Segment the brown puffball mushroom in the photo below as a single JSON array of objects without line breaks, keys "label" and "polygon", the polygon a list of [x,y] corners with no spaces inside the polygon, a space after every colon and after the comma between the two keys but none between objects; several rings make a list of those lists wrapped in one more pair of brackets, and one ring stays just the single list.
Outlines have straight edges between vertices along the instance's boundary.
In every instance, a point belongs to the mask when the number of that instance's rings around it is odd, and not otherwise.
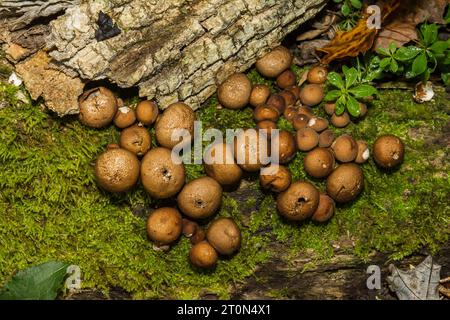
[{"label": "brown puffball mushroom", "polygon": [[213,268],[217,263],[218,259],[218,255],[214,247],[210,245],[207,241],[203,241],[196,244],[190,249],[189,255],[189,259],[192,264],[197,267],[202,268]]},{"label": "brown puffball mushroom", "polygon": [[272,94],[268,99],[266,104],[278,110],[279,114],[283,114],[284,111],[286,107],[286,103],[284,99],[281,95],[277,94]]},{"label": "brown puffball mushroom", "polygon": [[118,110],[113,120],[113,121],[116,126],[117,127],[121,129],[126,128],[134,124],[136,120],[136,114],[135,112],[132,108],[124,106],[119,108],[118,109]]},{"label": "brown puffball mushroom", "polygon": [[135,185],[139,176],[139,162],[137,158],[134,154],[127,150],[112,146],[100,155],[96,161],[95,168],[95,175],[97,183],[104,189],[107,191],[117,193],[127,191]]},{"label": "brown puffball mushroom", "polygon": [[150,134],[148,130],[144,127],[137,125],[135,125],[124,129],[121,131],[120,138],[120,146],[125,149],[132,152],[138,156],[142,156],[150,150],[151,146],[152,139]]},{"label": "brown puffball mushroom", "polygon": [[287,48],[282,46],[278,46],[268,53],[261,58],[257,60],[255,66],[259,73],[265,77],[271,78],[275,78],[280,75],[283,71],[287,70],[292,64],[293,56]]},{"label": "brown puffball mushroom", "polygon": [[291,175],[289,170],[285,166],[277,165],[270,165],[270,166],[262,168],[260,172],[260,184],[264,189],[268,189],[274,192],[281,192],[287,189],[291,182]]},{"label": "brown puffball mushroom", "polygon": [[307,115],[310,118],[315,116],[315,115],[311,107],[307,106],[300,106],[298,109],[298,113],[301,114]]},{"label": "brown puffball mushroom", "polygon": [[187,216],[193,219],[203,219],[212,216],[220,206],[222,197],[222,188],[217,181],[209,177],[201,177],[191,181],[185,185],[177,197],[178,208]]},{"label": "brown puffball mushroom", "polygon": [[304,181],[298,181],[291,184],[287,190],[279,194],[277,198],[277,209],[280,214],[289,220],[297,221],[301,221],[311,217],[318,207],[319,201],[319,191],[311,183]]},{"label": "brown puffball mushroom", "polygon": [[332,115],[331,120],[332,125],[338,128],[343,128],[347,126],[350,122],[350,117],[348,113],[346,112],[345,112],[340,115],[339,116],[335,114]]},{"label": "brown puffball mushroom", "polygon": [[199,225],[195,222],[185,218],[183,218],[182,221],[182,234],[187,237],[189,238],[193,236],[196,232],[199,227]]},{"label": "brown puffball mushroom", "polygon": [[365,141],[361,140],[359,140],[357,141],[358,151],[357,156],[355,160],[355,163],[359,164],[363,164],[364,163],[369,159],[370,155],[370,153],[368,145]]},{"label": "brown puffball mushroom", "polygon": [[267,130],[267,132],[266,134],[268,139],[271,139],[271,136],[272,130],[277,128],[277,126],[275,122],[269,120],[265,120],[257,123],[257,128],[260,130]]},{"label": "brown puffball mushroom", "polygon": [[285,90],[279,93],[279,95],[283,98],[285,102],[285,106],[292,106],[296,104],[297,100],[294,94],[289,91]]},{"label": "brown puffball mushroom", "polygon": [[159,111],[158,107],[155,102],[146,100],[145,100],[138,103],[136,109],[136,114],[137,120],[143,124],[148,126],[154,124],[159,114]]},{"label": "brown puffball mushroom", "polygon": [[237,184],[240,180],[242,176],[243,172],[239,165],[237,165],[233,155],[233,146],[225,143],[216,143],[208,148],[205,152],[204,159],[204,166],[206,174],[215,180],[223,186],[228,186]]},{"label": "brown puffball mushroom", "polygon": [[249,104],[254,107],[256,107],[260,105],[266,104],[268,97],[269,99],[270,93],[270,89],[267,85],[261,84],[256,84],[252,89],[250,97]]},{"label": "brown puffball mushroom", "polygon": [[331,147],[334,153],[336,159],[341,162],[351,162],[355,160],[358,153],[358,146],[355,140],[349,134],[345,134],[338,137],[333,143]]},{"label": "brown puffball mushroom", "polygon": [[297,131],[296,138],[297,146],[300,151],[307,151],[311,150],[318,145],[319,136],[317,132],[310,128],[304,128]]},{"label": "brown puffball mushroom", "polygon": [[396,166],[403,162],[405,150],[404,145],[401,139],[394,135],[388,134],[378,137],[373,146],[373,157],[377,165],[383,168],[392,168]]},{"label": "brown puffball mushroom", "polygon": [[278,146],[279,153],[279,157],[278,162],[281,164],[285,164],[289,162],[294,157],[297,150],[296,146],[296,142],[293,134],[288,131],[284,130],[280,130],[271,140],[272,148],[274,144]]},{"label": "brown puffball mushroom", "polygon": [[332,116],[335,112],[336,105],[335,103],[331,103],[329,102],[325,104],[324,107],[325,112],[330,116]]},{"label": "brown puffball mushroom", "polygon": [[360,102],[359,104],[360,108],[360,113],[359,117],[362,118],[366,115],[367,111],[367,105],[363,103]]},{"label": "brown puffball mushroom", "polygon": [[328,128],[328,124],[329,124],[328,120],[325,119],[320,117],[311,117],[308,122],[308,126],[317,132],[321,132]]},{"label": "brown puffball mushroom", "polygon": [[292,122],[294,118],[297,114],[298,110],[298,108],[294,106],[288,106],[283,113],[285,118],[290,122]]},{"label": "brown puffball mushroom", "polygon": [[203,228],[199,226],[198,226],[195,233],[190,237],[190,243],[194,245],[203,241],[206,239],[206,234]]},{"label": "brown puffball mushroom", "polygon": [[101,128],[106,126],[112,122],[117,112],[118,107],[117,104],[117,100],[113,93],[108,89],[104,87],[97,87],[99,88],[94,88],[83,93],[78,99],[79,105],[79,119],[84,125],[95,128]]},{"label": "brown puffball mushroom", "polygon": [[295,85],[287,88],[286,87],[286,91],[288,91],[295,95],[296,100],[298,100],[300,96],[301,88],[299,86]]},{"label": "brown puffball mushroom", "polygon": [[166,245],[171,243],[175,241],[180,237],[182,230],[182,219],[181,215],[177,209],[168,207],[162,207],[152,212],[148,218],[147,223],[147,233],[149,238],[157,244],[162,245]]},{"label": "brown puffball mushroom", "polygon": [[[163,199],[171,197],[178,193],[185,183],[185,171],[184,166],[180,158],[176,154],[172,154],[171,150],[166,148],[159,147],[150,150],[142,159],[141,168],[141,181],[146,191],[153,197],[159,199]],[[174,158],[176,162],[173,161]]]},{"label": "brown puffball mushroom", "polygon": [[265,120],[269,120],[275,122],[279,119],[280,114],[278,110],[271,106],[267,105],[258,105],[253,111],[253,117],[256,123],[257,122],[263,121]]},{"label": "brown puffball mushroom", "polygon": [[319,134],[319,147],[322,147],[327,148],[331,146],[334,140],[334,134],[332,130],[328,129]]},{"label": "brown puffball mushroom", "polygon": [[306,128],[310,119],[310,117],[304,114],[302,114],[298,113],[293,117],[292,124],[296,131],[297,130],[298,130]]},{"label": "brown puffball mushroom", "polygon": [[351,201],[355,199],[359,194],[362,190],[364,185],[364,180],[363,173],[361,169],[357,164],[351,163],[346,163],[338,166],[328,177],[326,183],[326,190],[327,194],[331,197],[337,202],[343,203]]},{"label": "brown puffball mushroom", "polygon": [[307,153],[304,159],[304,167],[306,172],[311,176],[315,178],[324,178],[328,176],[333,170],[335,162],[334,157],[332,153],[329,149],[325,148],[318,147]]},{"label": "brown puffball mushroom", "polygon": [[[183,141],[188,144],[193,139],[194,133],[194,127],[195,115],[193,110],[187,105],[181,102],[170,104],[158,118],[155,127],[156,140],[160,146],[171,149],[176,145]],[[191,139],[185,141],[182,137],[172,140],[172,135],[177,130],[188,130]]]},{"label": "brown puffball mushroom", "polygon": [[250,81],[246,75],[242,73],[235,73],[228,77],[219,87],[217,92],[219,103],[226,108],[233,109],[239,109],[245,107],[249,103],[252,90],[252,85]]},{"label": "brown puffball mushroom", "polygon": [[206,237],[209,243],[216,249],[219,254],[224,255],[230,255],[236,252],[240,248],[241,242],[241,233],[239,228],[235,222],[230,218],[219,218],[211,223],[206,232]]},{"label": "brown puffball mushroom", "polygon": [[295,73],[290,70],[284,70],[276,79],[276,83],[279,88],[284,89],[285,89],[292,86],[296,84],[296,77]]},{"label": "brown puffball mushroom", "polygon": [[311,219],[316,222],[322,223],[328,221],[334,215],[335,209],[335,203],[333,199],[327,195],[322,193],[320,195],[318,208],[317,209],[312,216]]},{"label": "brown puffball mushroom", "polygon": [[264,135],[260,134],[258,130],[252,129],[246,129],[248,130],[243,130],[235,137],[234,142],[234,154],[236,161],[241,168],[246,171],[252,172],[257,171],[263,166],[262,160],[268,158],[269,154],[269,148],[267,139]]},{"label": "brown puffball mushroom", "polygon": [[322,86],[317,84],[309,84],[305,86],[304,86],[300,94],[300,99],[302,103],[303,104],[307,106],[314,106],[318,104],[323,101],[324,95],[324,91]]},{"label": "brown puffball mushroom", "polygon": [[308,71],[307,79],[309,83],[316,84],[323,84],[327,79],[328,71],[325,67],[321,66],[315,66]]}]

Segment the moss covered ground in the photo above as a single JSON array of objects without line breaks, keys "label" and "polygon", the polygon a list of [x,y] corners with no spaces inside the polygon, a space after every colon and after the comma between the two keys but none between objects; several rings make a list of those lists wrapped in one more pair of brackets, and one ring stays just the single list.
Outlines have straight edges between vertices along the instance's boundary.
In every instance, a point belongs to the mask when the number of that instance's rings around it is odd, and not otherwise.
[{"label": "moss covered ground", "polygon": [[[413,103],[410,91],[384,90],[370,106],[365,119],[336,133],[346,132],[371,144],[379,134],[394,133],[406,142],[405,162],[397,171],[389,172],[378,169],[371,160],[363,166],[366,184],[364,192],[354,203],[338,207],[336,215],[329,223],[320,225],[308,221],[300,225],[287,223],[276,214],[273,195],[260,192],[256,176],[248,176],[247,189],[253,190],[245,197],[236,197],[236,192],[225,193],[219,216],[233,216],[241,225],[243,232],[243,248],[234,258],[220,261],[215,271],[195,271],[188,262],[189,241],[184,237],[167,253],[155,251],[146,236],[145,221],[150,209],[162,204],[151,199],[139,186],[124,195],[111,195],[96,187],[93,174],[93,163],[108,143],[117,141],[118,131],[112,127],[102,130],[84,128],[75,117],[60,119],[43,108],[40,101],[27,105],[15,99],[17,89],[8,85],[0,84],[0,159],[0,286],[20,269],[49,260],[60,260],[81,266],[83,288],[96,288],[107,293],[110,288],[122,288],[136,298],[197,298],[204,293],[215,293],[221,298],[229,297],[234,285],[243,281],[261,264],[270,260],[273,255],[271,244],[279,241],[292,256],[303,250],[310,250],[318,264],[333,255],[333,244],[343,237],[350,239],[356,244],[346,249],[366,260],[374,251],[389,252],[391,259],[400,259],[425,247],[431,252],[436,252],[442,243],[448,240],[450,219],[449,136],[450,104],[443,88],[438,88],[434,101],[420,105]],[[213,98],[196,114],[206,128],[242,128],[254,126],[251,109],[236,111],[217,108],[217,101]],[[289,166],[295,179],[308,179],[302,167],[303,154],[299,153]],[[203,168],[198,165],[187,165],[188,179],[203,175]],[[262,82],[254,70],[248,73],[254,82]],[[280,119],[279,127],[291,129],[289,124]],[[312,181],[323,191],[324,182]]]}]

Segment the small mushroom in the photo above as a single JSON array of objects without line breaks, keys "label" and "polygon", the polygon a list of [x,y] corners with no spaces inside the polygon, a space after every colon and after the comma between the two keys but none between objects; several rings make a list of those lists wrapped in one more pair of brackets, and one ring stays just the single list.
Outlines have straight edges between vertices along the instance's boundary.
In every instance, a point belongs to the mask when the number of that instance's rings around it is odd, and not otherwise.
[{"label": "small mushroom", "polygon": [[319,136],[317,132],[310,128],[304,128],[297,131],[296,138],[297,146],[300,151],[307,151],[311,150],[317,146],[318,144]]},{"label": "small mushroom", "polygon": [[235,222],[230,218],[219,218],[211,223],[207,230],[206,237],[209,243],[216,249],[219,254],[224,255],[231,255],[236,252],[240,248],[241,242],[241,233],[239,228]]},{"label": "small mushroom", "polygon": [[283,114],[284,111],[286,107],[286,102],[284,98],[281,95],[277,94],[273,94],[268,98],[267,103],[267,105],[272,107],[278,110],[279,114]]},{"label": "small mushroom", "polygon": [[331,147],[334,153],[336,159],[341,162],[351,162],[355,160],[358,153],[358,146],[356,142],[350,135],[345,134],[338,137],[333,143]]},{"label": "small mushroom", "polygon": [[268,86],[261,84],[256,84],[252,89],[249,102],[251,106],[256,107],[260,105],[266,104],[268,97],[269,99],[270,93],[270,89]]},{"label": "small mushroom", "polygon": [[394,135],[387,134],[378,137],[373,146],[373,157],[377,165],[383,168],[393,168],[401,164],[404,158],[404,154],[405,150],[404,145],[401,139]]},{"label": "small mushroom", "polygon": [[312,216],[311,219],[316,222],[322,223],[328,221],[334,215],[335,209],[335,203],[333,199],[327,195],[322,193],[320,195],[318,208],[317,209]]},{"label": "small mushroom", "polygon": [[359,140],[357,141],[358,151],[357,156],[355,160],[355,163],[359,164],[363,164],[364,163],[369,159],[370,155],[370,153],[368,145],[365,141],[361,140]]},{"label": "small mushroom", "polygon": [[329,129],[328,129],[319,134],[319,147],[322,147],[327,148],[331,146],[335,138],[333,131]]},{"label": "small mushroom", "polygon": [[328,128],[328,124],[329,124],[328,120],[325,119],[320,117],[313,117],[309,119],[307,126],[320,133],[321,132]]},{"label": "small mushroom", "polygon": [[325,148],[318,147],[307,153],[304,159],[304,167],[306,172],[310,175],[315,178],[324,178],[328,176],[333,170],[335,162],[334,157],[332,153],[329,149]]},{"label": "small mushroom", "polygon": [[134,124],[136,120],[136,115],[135,111],[131,108],[126,106],[123,106],[119,108],[113,120],[114,124],[120,129],[123,129],[128,127]]},{"label": "small mushroom", "polygon": [[280,214],[289,220],[300,221],[310,218],[317,209],[319,202],[319,191],[311,183],[304,181],[298,181],[293,183],[292,183],[288,189],[278,195],[277,200],[277,209]]},{"label": "small mushroom", "polygon": [[[277,126],[275,122],[269,120],[265,120],[257,123],[257,128],[260,130],[266,130],[266,134],[268,139],[270,139],[271,138],[272,130],[277,128]],[[259,132],[262,133],[262,131]]]},{"label": "small mushroom", "polygon": [[218,255],[214,247],[210,245],[207,241],[203,241],[196,244],[190,249],[189,256],[190,262],[195,266],[201,268],[213,268],[217,263],[218,259]]},{"label": "small mushroom", "polygon": [[272,164],[272,165],[261,169],[260,176],[260,182],[261,186],[265,189],[269,189],[274,192],[281,192],[287,189],[291,182],[291,175],[289,170],[285,166],[277,165]]},{"label": "small mushroom", "polygon": [[272,149],[275,144],[275,148],[278,148],[279,152],[279,158],[278,160],[280,164],[285,164],[292,160],[297,150],[296,146],[296,142],[293,135],[289,132],[285,130],[281,130],[271,139]]},{"label": "small mushroom", "polygon": [[79,99],[79,110],[80,108],[79,119],[84,125],[95,128],[101,128],[106,126],[112,122],[117,112],[118,107],[117,104],[117,100],[113,93],[108,89],[104,87],[98,87],[87,91],[82,94]]},{"label": "small mushroom", "polygon": [[199,225],[195,222],[185,218],[183,218],[182,221],[182,233],[184,236],[189,238],[193,236],[196,232],[199,227]]},{"label": "small mushroom", "polygon": [[148,218],[147,223],[147,233],[150,239],[156,243],[160,245],[167,245],[175,241],[180,237],[182,230],[182,218],[179,212],[174,208],[166,207],[162,207],[152,212]]},{"label": "small mushroom", "polygon": [[311,107],[307,106],[300,106],[298,109],[298,113],[301,114],[307,115],[310,118],[315,116],[313,111]]},{"label": "small mushroom", "polygon": [[278,46],[268,53],[261,58],[257,60],[255,66],[259,73],[265,77],[271,78],[275,78],[280,75],[283,71],[287,70],[292,64],[293,56],[287,48],[282,46]]},{"label": "small mushroom", "polygon": [[279,95],[284,99],[286,107],[287,106],[292,106],[296,104],[297,100],[295,96],[292,92],[285,90],[279,93]]},{"label": "small mushroom", "polygon": [[279,119],[280,114],[278,110],[275,108],[269,105],[259,105],[254,109],[253,113],[253,117],[256,123],[257,122],[263,121],[265,120],[269,120],[275,122]]},{"label": "small mushroom", "polygon": [[324,105],[324,109],[327,114],[331,116],[335,114],[336,103],[335,105],[335,103],[331,103],[329,102]]},{"label": "small mushroom", "polygon": [[257,130],[251,129],[241,131],[235,138],[234,141],[234,155],[236,160],[238,164],[243,170],[251,172],[258,171],[263,165],[262,160],[269,157],[269,151],[267,138],[260,134]]},{"label": "small mushroom", "polygon": [[290,122],[292,122],[294,118],[297,114],[298,110],[298,108],[294,106],[288,106],[283,113],[285,118]]},{"label": "small mushroom", "polygon": [[317,105],[322,101],[324,97],[324,93],[323,88],[321,85],[313,84],[309,84],[305,86],[304,86],[300,94],[300,99],[302,103],[303,104],[307,106],[313,106]]},{"label": "small mushroom", "polygon": [[252,90],[252,85],[250,81],[246,75],[242,73],[235,73],[228,77],[219,87],[217,92],[219,103],[226,108],[233,109],[240,109],[244,107],[249,103]]},{"label": "small mushroom", "polygon": [[199,226],[196,229],[195,233],[190,237],[190,243],[194,245],[203,241],[206,239],[206,234],[203,228]]},{"label": "small mushroom", "polygon": [[332,115],[331,120],[332,125],[338,128],[343,128],[347,126],[350,122],[350,117],[348,113],[346,112],[345,112],[340,115],[339,116],[335,114]]},{"label": "small mushroom", "polygon": [[295,130],[300,130],[308,127],[308,125],[310,118],[309,116],[304,114],[299,113],[294,116],[292,123]]},{"label": "small mushroom", "polygon": [[299,86],[295,85],[292,86],[287,88],[286,87],[286,91],[288,91],[294,94],[294,95],[297,101],[300,97],[301,88]]},{"label": "small mushroom", "polygon": [[136,108],[136,116],[138,121],[143,124],[149,126],[155,123],[159,114],[159,110],[158,107],[155,102],[146,100],[139,102]]},{"label": "small mushroom", "polygon": [[347,163],[339,165],[328,177],[326,184],[326,193],[336,201],[342,203],[348,202],[353,200],[359,195],[363,188],[364,184],[364,179],[363,174],[361,168],[357,165],[353,163]]},{"label": "small mushroom", "polygon": [[145,127],[135,125],[122,130],[120,137],[120,146],[125,149],[132,152],[138,156],[142,156],[147,153],[150,149],[152,140],[151,136],[149,132]]},{"label": "small mushroom", "polygon": [[239,165],[237,165],[233,155],[233,147],[228,144],[224,143],[217,143],[209,147],[209,149],[205,151],[204,162],[204,166],[206,174],[216,180],[220,184],[224,186],[228,186],[237,184],[240,180],[242,176],[242,170]]},{"label": "small mushroom", "polygon": [[367,105],[364,103],[360,102],[359,104],[360,108],[360,113],[359,117],[361,118],[365,117],[365,116],[367,112]]},{"label": "small mushroom", "polygon": [[316,66],[314,67],[308,71],[307,79],[309,83],[314,84],[324,84],[327,79],[328,71],[325,67],[321,66]]},{"label": "small mushroom", "polygon": [[296,77],[295,73],[290,70],[284,70],[276,79],[276,83],[279,88],[284,89],[285,89],[294,85],[295,85],[296,81]]}]

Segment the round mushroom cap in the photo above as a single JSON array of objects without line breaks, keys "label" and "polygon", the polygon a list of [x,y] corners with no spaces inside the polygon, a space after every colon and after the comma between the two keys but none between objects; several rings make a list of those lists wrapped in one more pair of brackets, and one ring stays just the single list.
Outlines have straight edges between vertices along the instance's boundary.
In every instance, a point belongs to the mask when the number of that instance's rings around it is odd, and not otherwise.
[{"label": "round mushroom cap", "polygon": [[346,112],[345,112],[340,115],[339,116],[335,114],[332,115],[331,120],[332,125],[338,128],[343,128],[345,127],[351,122],[349,114]]},{"label": "round mushroom cap", "polygon": [[335,209],[335,203],[333,199],[327,195],[322,193],[321,192],[319,201],[319,205],[317,209],[312,216],[311,219],[316,222],[325,222],[329,220],[334,215]]},{"label": "round mushroom cap", "polygon": [[260,131],[260,133],[265,134],[269,140],[270,139],[271,139],[272,130],[277,128],[277,126],[275,122],[268,120],[264,120],[257,123],[257,127],[259,130],[267,130],[267,131],[263,133],[264,132]]},{"label": "round mushroom cap", "polygon": [[275,122],[279,119],[280,114],[279,114],[278,110],[271,106],[267,105],[259,105],[254,109],[253,113],[253,117],[256,123],[257,122],[263,121],[265,120],[269,120]]},{"label": "round mushroom cap", "polygon": [[332,130],[328,129],[319,134],[319,147],[322,147],[327,148],[331,146],[334,140],[334,134]]},{"label": "round mushroom cap", "polygon": [[405,149],[403,143],[401,139],[394,135],[387,134],[382,136],[378,137],[373,146],[373,157],[377,165],[383,168],[391,168],[395,167],[403,162]]},{"label": "round mushroom cap", "polygon": [[296,140],[298,149],[302,151],[307,151],[311,150],[318,145],[319,140],[319,136],[317,132],[310,128],[304,128],[299,130],[298,129],[296,136]]},{"label": "round mushroom cap", "polygon": [[80,108],[79,119],[84,125],[95,128],[101,128],[106,126],[112,122],[117,112],[118,107],[117,104],[117,100],[113,93],[108,89],[104,87],[98,87],[87,91],[82,94],[79,99],[79,110]]},{"label": "round mushroom cap", "polygon": [[360,167],[353,163],[346,163],[339,166],[328,176],[326,184],[326,190],[327,194],[331,197],[337,202],[343,203],[351,201],[355,199],[359,195],[363,188],[364,184],[364,178],[363,173]]},{"label": "round mushroom cap", "polygon": [[95,175],[97,183],[105,190],[111,192],[123,192],[132,188],[137,182],[139,175],[139,162],[137,158],[134,154],[127,150],[115,147],[111,147],[100,155],[97,160],[95,166]]},{"label": "round mushroom cap", "polygon": [[211,223],[211,224],[207,230],[206,237],[209,243],[216,249],[219,254],[224,255],[230,255],[236,252],[240,248],[241,242],[241,233],[239,228],[233,220],[229,218],[219,218]]},{"label": "round mushroom cap", "polygon": [[316,66],[314,67],[308,71],[307,79],[309,83],[316,84],[323,84],[327,79],[328,71],[325,67],[321,66]]},{"label": "round mushroom cap", "polygon": [[121,129],[126,128],[134,124],[136,120],[136,115],[135,111],[131,108],[126,106],[124,106],[119,108],[115,116],[113,121],[116,126]]},{"label": "round mushroom cap", "polygon": [[146,100],[139,102],[136,108],[136,116],[138,121],[145,125],[152,125],[156,120],[158,116],[159,112],[158,106],[157,106],[155,102]]},{"label": "round mushroom cap", "polygon": [[328,115],[333,116],[331,115],[335,114],[336,105],[335,103],[327,102],[326,104],[325,102],[324,109],[325,111]]},{"label": "round mushroom cap", "polygon": [[284,71],[288,69],[292,65],[293,56],[287,48],[282,46],[278,46],[258,60],[256,62],[255,66],[259,73],[265,77],[274,78],[280,75]]},{"label": "round mushroom cap", "polygon": [[355,140],[349,134],[345,134],[338,137],[333,143],[331,147],[334,153],[336,159],[341,162],[351,162],[355,160],[358,153],[358,146]]},{"label": "round mushroom cap", "polygon": [[218,91],[218,99],[221,105],[226,108],[233,109],[239,109],[245,107],[249,103],[252,90],[252,85],[250,81],[246,75],[242,73],[235,73],[230,76],[219,86]]},{"label": "round mushroom cap", "polygon": [[268,99],[266,103],[267,105],[272,107],[274,108],[281,114],[283,113],[286,107],[286,102],[282,95],[278,94],[272,94]]},{"label": "round mushroom cap", "polygon": [[357,141],[358,151],[357,156],[355,160],[355,163],[362,164],[366,162],[369,159],[370,155],[370,151],[368,145],[365,141],[361,140],[359,140]]},{"label": "round mushroom cap", "polygon": [[303,104],[307,106],[314,106],[318,104],[323,101],[324,95],[324,91],[322,86],[317,84],[309,84],[305,86],[304,86],[300,94],[300,99],[302,103]]},{"label": "round mushroom cap", "polygon": [[[163,147],[171,149],[175,146],[182,142],[184,143],[188,143],[192,141],[194,134],[194,129],[195,115],[193,110],[187,105],[181,102],[177,102],[170,105],[162,114],[157,120],[155,127],[156,138],[159,145]],[[172,140],[172,135],[178,131],[181,136],[177,139]],[[190,137],[186,137],[186,140],[182,138],[183,132],[189,133]]]},{"label": "round mushroom cap", "polygon": [[265,104],[270,95],[270,88],[267,86],[262,84],[258,84],[254,86],[253,87],[251,93],[249,102],[251,106],[256,107]]},{"label": "round mushroom cap", "polygon": [[287,190],[279,194],[277,198],[277,208],[279,213],[289,220],[297,221],[301,221],[311,217],[318,207],[319,201],[319,191],[311,183],[304,181],[298,181],[291,184]]},{"label": "round mushroom cap", "polygon": [[270,149],[268,145],[267,137],[261,133],[257,130],[253,129],[242,130],[235,138],[234,141],[234,156],[238,165],[244,170],[252,172],[257,171],[261,168],[264,164],[262,160],[268,159]]},{"label": "round mushroom cap", "polygon": [[270,165],[270,166],[262,168],[260,172],[260,180],[261,186],[265,189],[269,189],[274,192],[281,192],[287,189],[291,182],[291,175],[289,170],[285,166],[277,165]]},{"label": "round mushroom cap", "polygon": [[314,149],[307,154],[304,159],[304,167],[306,172],[310,175],[315,178],[324,178],[328,176],[333,170],[335,162],[334,157],[332,153],[329,149],[319,147]]},{"label": "round mushroom cap", "polygon": [[311,117],[308,122],[308,126],[317,132],[321,132],[328,128],[328,124],[329,124],[328,120],[325,119],[320,117]]},{"label": "round mushroom cap", "polygon": [[285,70],[277,77],[276,82],[277,86],[282,89],[287,89],[285,88],[291,87],[296,84],[296,75],[293,71],[289,70]]},{"label": "round mushroom cap", "polygon": [[271,140],[271,153],[274,148],[279,150],[278,155],[278,162],[281,164],[285,164],[292,160],[297,150],[297,146],[293,134],[288,131],[284,130],[279,130],[278,133],[273,136]]},{"label": "round mushroom cap", "polygon": [[204,166],[206,174],[215,180],[220,184],[226,186],[237,184],[240,180],[242,176],[242,170],[239,165],[237,165],[233,155],[233,150],[231,145],[224,143],[216,143],[208,148],[205,152],[204,159]]},{"label": "round mushroom cap", "polygon": [[216,264],[218,260],[218,255],[214,247],[210,245],[207,241],[203,241],[196,244],[190,249],[189,256],[190,262],[195,266],[201,268],[213,268]]},{"label": "round mushroom cap", "polygon": [[163,199],[171,197],[178,193],[185,183],[185,171],[184,166],[180,158],[170,150],[166,148],[159,147],[151,150],[143,157],[141,165],[141,181],[146,191],[153,197],[159,199]]},{"label": "round mushroom cap", "polygon": [[158,244],[165,245],[172,243],[180,237],[182,230],[182,218],[180,213],[174,208],[166,207],[162,207],[152,212],[148,218],[147,223],[147,233],[150,239]]},{"label": "round mushroom cap", "polygon": [[120,146],[125,149],[139,156],[141,156],[148,152],[151,147],[151,143],[152,141],[151,136],[149,132],[145,127],[135,125],[122,130],[120,137]]},{"label": "round mushroom cap", "polygon": [[202,177],[195,179],[186,184],[177,197],[178,208],[187,216],[194,219],[201,219],[209,217],[215,213],[220,206],[222,197],[222,188],[217,181],[209,177]]}]

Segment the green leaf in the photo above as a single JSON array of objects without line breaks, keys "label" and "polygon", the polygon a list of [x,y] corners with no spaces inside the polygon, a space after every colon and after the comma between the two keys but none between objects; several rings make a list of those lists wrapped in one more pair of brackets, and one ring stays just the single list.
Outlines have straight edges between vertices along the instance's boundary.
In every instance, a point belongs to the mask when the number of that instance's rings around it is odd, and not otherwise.
[{"label": "green leaf", "polygon": [[328,92],[327,91],[326,97],[325,95],[324,99],[326,102],[335,101],[342,95],[342,92],[339,90],[332,90]]},{"label": "green leaf", "polygon": [[351,10],[347,3],[345,3],[342,5],[341,12],[342,12],[344,16],[346,16],[350,15],[351,11]]},{"label": "green leaf", "polygon": [[0,299],[5,300],[53,300],[57,297],[58,291],[62,288],[64,279],[66,275],[69,264],[56,261],[51,261],[19,271],[0,291]]},{"label": "green leaf", "polygon": [[361,1],[357,0],[350,0],[351,5],[355,8],[357,9],[361,9],[362,5]]},{"label": "green leaf", "polygon": [[392,59],[391,63],[390,64],[390,69],[392,73],[396,73],[398,71],[399,67],[397,62],[395,61],[397,60]]},{"label": "green leaf", "polygon": [[341,76],[338,73],[334,72],[330,72],[328,75],[328,81],[334,86],[340,89],[344,89],[344,83]]},{"label": "green leaf", "polygon": [[336,115],[340,115],[345,111],[346,103],[346,97],[347,96],[343,95],[336,101],[335,113]]},{"label": "green leaf", "polygon": [[391,64],[391,60],[393,59],[390,58],[385,58],[381,60],[380,65],[380,66],[383,70],[387,68],[386,67],[390,65]]},{"label": "green leaf", "polygon": [[417,56],[414,60],[412,66],[412,71],[415,75],[419,75],[423,73],[427,68],[427,59],[426,54],[427,53],[423,52]]},{"label": "green leaf", "polygon": [[450,73],[443,73],[442,72],[441,77],[443,81],[446,86],[450,86]]},{"label": "green leaf", "polygon": [[390,54],[394,54],[397,49],[397,45],[393,42],[391,42],[389,46],[389,50]]},{"label": "green leaf", "polygon": [[351,115],[355,117],[359,117],[360,113],[360,106],[358,101],[354,98],[352,96],[348,96],[347,107],[348,110]]},{"label": "green leaf", "polygon": [[377,49],[377,53],[378,53],[384,56],[390,56],[390,54],[388,50],[388,49],[381,47]]},{"label": "green leaf", "polygon": [[366,84],[361,84],[349,90],[349,91],[355,98],[359,99],[368,97],[374,95],[378,93],[377,89],[370,85]]},{"label": "green leaf", "polygon": [[358,71],[353,67],[351,68],[343,68],[343,71],[345,76],[346,88],[350,88],[356,81],[358,77]]},{"label": "green leaf", "polygon": [[437,41],[433,43],[429,48],[431,51],[437,54],[442,54],[447,49],[449,45],[447,42],[448,41]]},{"label": "green leaf", "polygon": [[396,60],[403,61],[407,61],[411,60],[417,56],[422,50],[422,49],[412,46],[408,46],[410,47],[401,47],[395,52],[394,57]]},{"label": "green leaf", "polygon": [[450,6],[448,6],[447,9],[444,19],[446,23],[446,24],[450,24]]},{"label": "green leaf", "polygon": [[425,47],[431,46],[430,45],[438,40],[438,31],[439,27],[437,25],[433,24],[423,24],[421,27],[421,31]]}]

